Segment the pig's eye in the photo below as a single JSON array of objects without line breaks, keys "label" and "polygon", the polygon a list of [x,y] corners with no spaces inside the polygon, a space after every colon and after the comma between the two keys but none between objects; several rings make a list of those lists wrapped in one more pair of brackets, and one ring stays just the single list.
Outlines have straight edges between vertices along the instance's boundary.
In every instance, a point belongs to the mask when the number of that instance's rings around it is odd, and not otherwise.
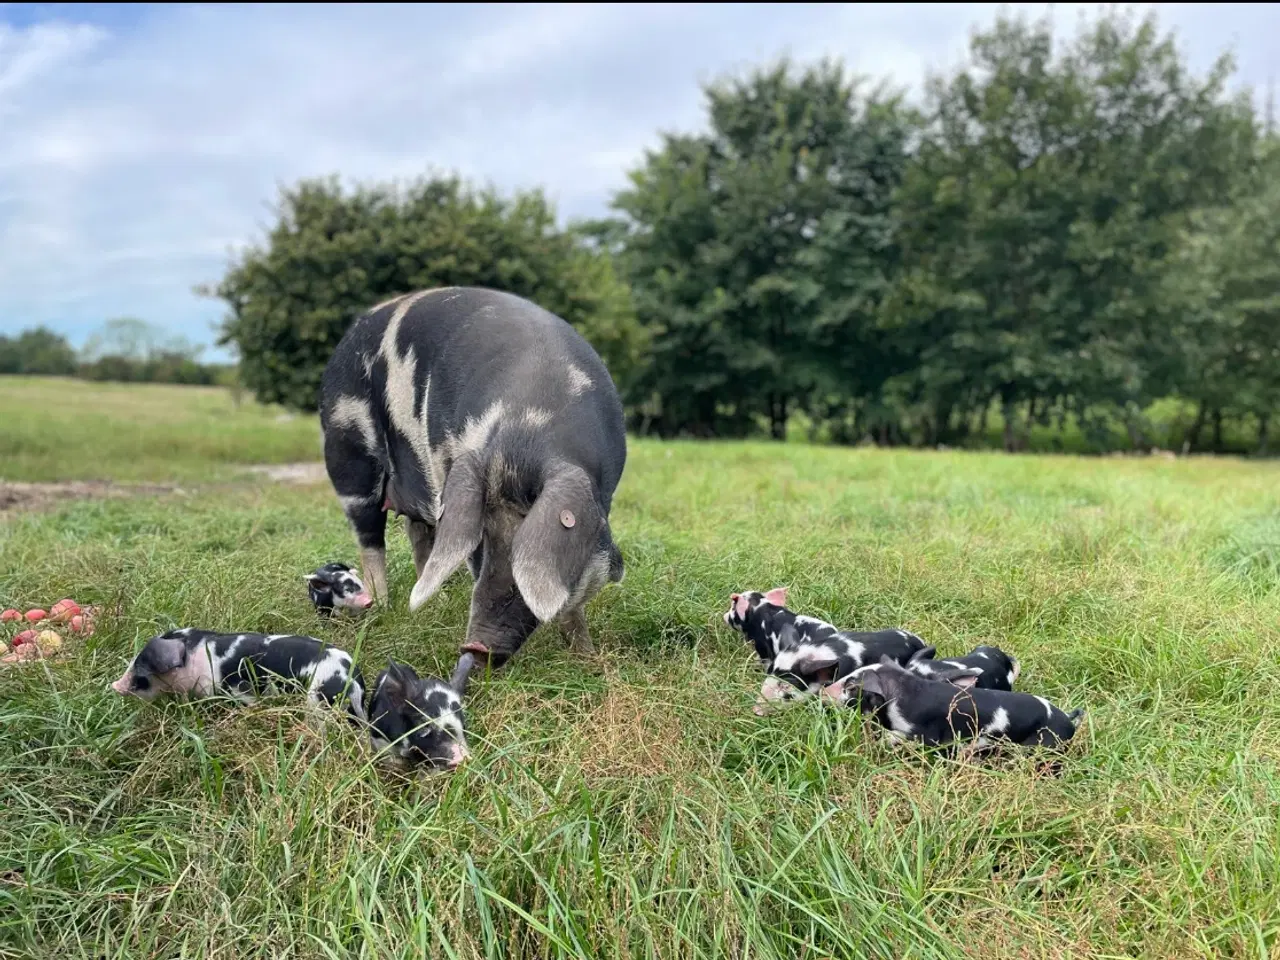
[{"label": "pig's eye", "polygon": [[151,682],[149,678],[141,676],[135,676],[133,679],[132,689],[144,691],[150,689],[151,685]]}]

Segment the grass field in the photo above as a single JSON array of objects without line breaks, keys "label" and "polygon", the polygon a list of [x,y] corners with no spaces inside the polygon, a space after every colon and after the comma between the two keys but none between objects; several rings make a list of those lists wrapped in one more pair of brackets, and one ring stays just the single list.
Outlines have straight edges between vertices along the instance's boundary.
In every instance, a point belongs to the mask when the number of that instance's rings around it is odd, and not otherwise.
[{"label": "grass field", "polygon": [[94,479],[125,481],[208,482],[234,475],[237,464],[317,460],[323,455],[317,419],[294,416],[277,407],[264,407],[247,401],[237,408],[228,390],[212,387],[94,383],[77,379],[0,376],[0,481],[60,481]]},{"label": "grass field", "polygon": [[[468,703],[473,759],[456,775],[402,779],[378,773],[343,726],[315,733],[289,703],[234,710],[217,703],[144,707],[107,691],[140,641],[170,626],[314,632],[348,645],[372,673],[392,654],[424,671],[448,674],[465,627],[470,580],[464,570],[417,616],[406,613],[413,563],[398,527],[389,544],[393,604],[356,626],[317,623],[300,577],[320,562],[356,554],[332,491],[234,475],[233,464],[315,458],[315,422],[232,406],[212,390],[0,383],[0,477],[184,482],[181,495],[79,502],[0,518],[0,606],[123,600],[123,612],[65,660],[0,671],[0,958],[626,957],[630,958],[1277,957],[1280,937],[1280,467],[1226,460],[1088,459],[635,442],[612,516],[629,575],[588,610],[599,656],[578,661],[553,631],[539,632],[504,672],[475,680]],[[863,733],[854,716],[814,702],[761,719],[750,710],[760,679],[747,648],[719,620],[731,589],[789,584],[794,607],[851,626],[905,625],[949,654],[994,641],[1023,659],[1020,687],[1089,713],[1058,779],[1020,758],[984,766],[893,751]]]}]

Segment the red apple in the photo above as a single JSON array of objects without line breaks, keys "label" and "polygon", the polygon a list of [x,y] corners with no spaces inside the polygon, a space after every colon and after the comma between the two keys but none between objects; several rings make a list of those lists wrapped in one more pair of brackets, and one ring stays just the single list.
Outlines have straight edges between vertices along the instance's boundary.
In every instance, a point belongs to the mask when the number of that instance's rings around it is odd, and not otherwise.
[{"label": "red apple", "polygon": [[38,622],[46,619],[48,615],[46,611],[42,609],[31,609],[26,614],[26,619],[30,622]]},{"label": "red apple", "polygon": [[23,615],[18,610],[10,608],[3,611],[0,615],[0,622],[5,622],[21,620]]},{"label": "red apple", "polygon": [[66,622],[73,616],[81,613],[83,609],[73,600],[68,598],[61,600],[54,604],[50,611],[51,617],[55,622]]},{"label": "red apple", "polygon": [[22,645],[36,641],[39,633],[35,630],[30,629],[21,632],[14,637],[11,645],[16,648]]}]

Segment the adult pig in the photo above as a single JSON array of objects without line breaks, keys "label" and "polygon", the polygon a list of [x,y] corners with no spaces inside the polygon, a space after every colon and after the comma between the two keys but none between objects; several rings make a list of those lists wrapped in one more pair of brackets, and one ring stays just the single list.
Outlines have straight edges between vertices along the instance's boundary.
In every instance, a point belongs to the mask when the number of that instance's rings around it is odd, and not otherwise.
[{"label": "adult pig", "polygon": [[521,297],[483,288],[455,287],[414,292],[377,305],[354,321],[328,363],[322,383],[321,414],[326,468],[361,548],[364,580],[377,598],[386,599],[385,533],[388,509],[403,515],[417,573],[408,608],[416,612],[465,560],[475,580],[466,639],[451,683],[461,692],[477,662],[502,667],[541,622],[557,621],[576,653],[593,652],[583,607],[607,582],[621,582],[625,565],[608,526],[609,510],[627,458],[623,412],[615,386],[598,354],[567,322]]}]

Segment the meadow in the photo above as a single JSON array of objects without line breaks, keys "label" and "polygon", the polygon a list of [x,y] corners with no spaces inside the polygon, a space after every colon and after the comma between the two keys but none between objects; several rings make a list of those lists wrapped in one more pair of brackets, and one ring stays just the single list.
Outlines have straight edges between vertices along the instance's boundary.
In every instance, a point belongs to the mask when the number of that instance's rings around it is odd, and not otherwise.
[{"label": "meadow", "polygon": [[[120,607],[64,658],[0,670],[0,958],[626,958],[1277,957],[1280,938],[1280,464],[1227,459],[1099,458],[825,448],[763,443],[632,443],[612,522],[629,571],[587,610],[598,655],[574,658],[554,630],[540,630],[506,669],[474,679],[467,704],[473,758],[455,775],[403,777],[379,771],[342,723],[313,730],[288,700],[233,710],[219,703],[142,706],[107,690],[142,641],[172,626],[313,633],[347,646],[372,675],[392,656],[447,676],[465,629],[471,579],[464,569],[416,616],[406,610],[414,569],[402,529],[388,543],[392,603],[358,623],[320,623],[309,606],[301,577],[320,563],[357,554],[328,485],[279,483],[242,468],[319,458],[318,426],[208,389],[0,379],[0,481],[104,480],[166,486],[137,496],[72,498],[0,513],[0,606],[30,607],[66,596]],[[761,678],[747,646],[720,621],[731,591],[788,584],[794,608],[851,627],[907,626],[949,655],[994,642],[1023,660],[1020,687],[1089,712],[1056,778],[1025,756],[980,764],[886,747],[845,710],[809,702],[761,719],[750,711]]]}]

